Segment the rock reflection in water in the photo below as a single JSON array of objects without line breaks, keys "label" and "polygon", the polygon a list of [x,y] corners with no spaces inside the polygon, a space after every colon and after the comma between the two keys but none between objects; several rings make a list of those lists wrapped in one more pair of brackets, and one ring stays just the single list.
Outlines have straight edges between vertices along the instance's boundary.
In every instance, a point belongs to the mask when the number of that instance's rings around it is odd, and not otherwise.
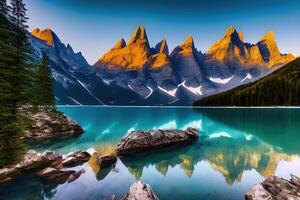
[{"label": "rock reflection in water", "polygon": [[130,173],[138,180],[143,176],[143,169],[153,165],[157,171],[163,175],[167,174],[169,167],[179,166],[188,177],[193,176],[194,169],[197,163],[201,161],[205,161],[216,171],[222,174],[226,180],[227,184],[232,185],[235,181],[240,182],[244,171],[254,169],[262,176],[266,177],[275,174],[279,162],[283,160],[288,161],[292,160],[293,156],[283,152],[279,149],[275,148],[268,144],[264,143],[257,138],[252,138],[250,141],[242,138],[237,139],[222,137],[211,139],[207,137],[201,137],[199,143],[178,149],[167,149],[148,153],[138,154],[129,158],[123,158],[122,161]]}]

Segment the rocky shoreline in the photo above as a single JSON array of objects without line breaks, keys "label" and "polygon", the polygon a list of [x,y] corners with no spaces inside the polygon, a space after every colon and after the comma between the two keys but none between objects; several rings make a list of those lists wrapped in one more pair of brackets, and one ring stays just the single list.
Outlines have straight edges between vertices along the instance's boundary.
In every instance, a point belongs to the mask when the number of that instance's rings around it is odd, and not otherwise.
[{"label": "rocky shoreline", "polygon": [[[41,170],[36,174],[39,176],[62,183],[69,182],[69,178],[72,176],[72,180],[79,177],[84,171],[79,171],[67,170],[69,168],[80,165],[88,161],[92,158],[94,163],[95,162],[104,168],[109,167],[117,161],[117,157],[114,155],[101,155],[97,152],[95,150],[90,152],[84,151],[79,151],[65,155],[61,155],[56,152],[46,151],[42,153],[38,153],[33,150],[29,150],[20,162],[7,168],[0,169],[0,182],[10,180],[14,177],[30,170]],[[120,156],[152,150],[174,145],[182,145],[193,142],[198,139],[198,130],[190,128],[186,130],[160,130],[138,131],[132,131],[129,135],[122,138],[116,149],[117,155]],[[49,135],[45,136],[41,135],[37,136],[32,134],[30,138],[48,138]],[[47,122],[52,118],[46,118]],[[36,122],[40,124],[40,121]]]},{"label": "rocky shoreline", "polygon": [[89,161],[92,156],[97,157],[97,161],[99,165],[103,168],[108,167],[117,161],[117,157],[112,155],[108,156],[106,155],[102,156],[95,152],[91,156],[91,154],[85,151],[79,151],[67,154],[68,155],[61,155],[56,152],[50,151],[46,151],[42,153],[38,153],[33,150],[29,150],[25,155],[22,161],[16,164],[9,167],[0,169],[0,182],[11,181],[13,178],[26,172],[32,170],[38,171],[36,175],[61,184],[66,182],[66,181],[70,182],[75,180],[85,171],[82,169],[78,171],[71,170],[67,169],[70,168],[81,165]]},{"label": "rocky shoreline", "polygon": [[57,110],[53,107],[43,107],[39,108],[37,113],[33,113],[29,111],[23,113],[33,121],[32,125],[29,126],[22,139],[27,141],[31,141],[51,139],[65,137],[70,137],[77,136],[81,135],[84,131],[77,122],[70,118],[65,115],[61,112]]}]

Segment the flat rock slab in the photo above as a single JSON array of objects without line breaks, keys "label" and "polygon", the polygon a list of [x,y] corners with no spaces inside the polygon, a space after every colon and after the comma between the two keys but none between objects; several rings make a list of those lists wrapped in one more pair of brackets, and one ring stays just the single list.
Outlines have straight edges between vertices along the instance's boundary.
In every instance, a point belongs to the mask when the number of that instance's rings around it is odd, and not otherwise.
[{"label": "flat rock slab", "polygon": [[291,178],[292,179],[288,180],[274,176],[271,176],[264,180],[263,182],[256,185],[252,188],[246,193],[245,198],[247,200],[300,200],[300,178],[297,177],[291,174]]},{"label": "flat rock slab", "polygon": [[30,150],[25,154],[25,155],[22,161],[15,165],[6,168],[0,169],[0,181],[8,178],[15,175],[32,169],[39,168],[43,167],[43,166],[51,164],[51,163],[59,160],[62,159],[62,155],[61,157],[57,152],[46,151],[42,153],[37,153],[36,151]]},{"label": "flat rock slab", "polygon": [[159,200],[157,196],[155,194],[150,186],[139,181],[140,182],[137,182],[132,185],[131,186],[128,192],[124,198],[122,199],[125,200]]},{"label": "flat rock slab", "polygon": [[158,149],[169,146],[185,144],[190,143],[198,139],[198,130],[193,128],[189,128],[186,130],[159,130],[161,129],[155,130],[137,131],[133,131],[127,136],[123,137],[118,145],[116,150],[118,155],[124,155]]},{"label": "flat rock slab", "polygon": [[82,173],[86,172],[84,170],[84,169],[77,171],[77,172],[73,170],[63,170],[57,169],[50,167],[46,167],[48,168],[45,168],[36,173],[37,176],[45,178],[48,180],[53,181],[60,184],[64,184],[66,182],[70,183],[74,181],[80,177]]}]

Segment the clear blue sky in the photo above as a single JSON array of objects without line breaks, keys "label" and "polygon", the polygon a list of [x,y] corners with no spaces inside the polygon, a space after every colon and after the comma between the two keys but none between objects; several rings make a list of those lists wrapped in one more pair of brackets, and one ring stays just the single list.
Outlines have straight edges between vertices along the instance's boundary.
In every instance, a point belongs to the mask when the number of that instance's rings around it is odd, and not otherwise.
[{"label": "clear blue sky", "polygon": [[61,39],[64,43],[68,43],[73,47],[75,51],[81,51],[91,65],[96,61],[96,60],[113,46],[119,38],[123,37],[128,41],[136,26],[141,25],[145,26],[151,46],[153,46],[165,37],[171,49],[180,44],[189,35],[193,35],[197,49],[206,52],[213,42],[220,38],[224,35],[226,28],[230,25],[234,26],[238,31],[242,31],[246,42],[256,43],[267,31],[274,31],[280,50],[284,53],[290,52],[297,56],[300,55],[300,0],[254,0],[25,0],[26,5],[27,3],[30,30],[37,28],[51,28]]}]

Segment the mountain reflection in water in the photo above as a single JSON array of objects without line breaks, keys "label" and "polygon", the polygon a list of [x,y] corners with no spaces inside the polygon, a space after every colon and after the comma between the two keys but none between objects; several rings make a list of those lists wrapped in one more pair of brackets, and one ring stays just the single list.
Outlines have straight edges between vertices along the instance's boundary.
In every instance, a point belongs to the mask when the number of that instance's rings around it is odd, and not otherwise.
[{"label": "mountain reflection in water", "polygon": [[[151,185],[160,199],[242,199],[245,192],[252,186],[267,176],[274,175],[289,177],[290,172],[300,176],[300,150],[299,146],[300,136],[299,131],[300,123],[296,123],[300,116],[300,109],[201,109],[179,108],[144,108],[104,107],[59,107],[63,111],[82,125],[86,132],[78,138],[50,143],[38,144],[31,144],[31,148],[41,151],[46,149],[55,150],[65,153],[72,151],[94,148],[102,155],[114,153],[115,146],[122,137],[132,130],[159,128],[163,129],[195,127],[199,129],[200,136],[198,142],[184,147],[171,148],[139,154],[124,158],[120,158],[114,166],[102,169],[93,158],[88,162],[76,169],[85,168],[86,172],[78,179],[71,184],[51,185],[51,195],[43,195],[47,199],[64,199],[72,197],[79,199],[104,199],[115,194],[117,199],[121,198],[127,191],[130,185],[136,180],[141,180]],[[22,191],[18,186],[20,179],[0,187],[0,194],[7,199],[16,199],[21,196],[28,195],[28,190]],[[33,176],[22,182],[29,189],[33,183],[40,186],[35,191],[49,194],[44,183]]]}]

